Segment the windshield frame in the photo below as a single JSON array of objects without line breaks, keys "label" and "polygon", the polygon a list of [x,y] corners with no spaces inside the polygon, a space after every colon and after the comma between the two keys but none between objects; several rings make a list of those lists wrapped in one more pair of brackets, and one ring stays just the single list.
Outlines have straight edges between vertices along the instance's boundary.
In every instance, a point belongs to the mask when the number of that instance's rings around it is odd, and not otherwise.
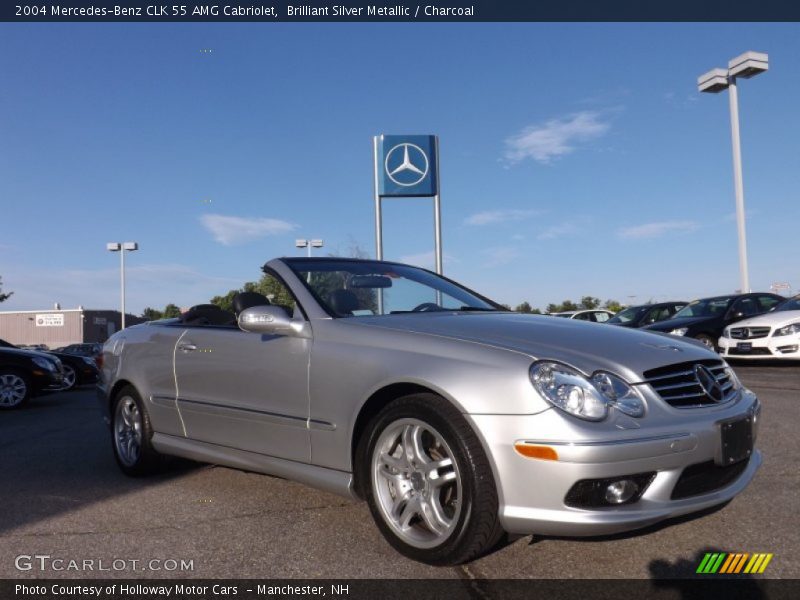
[{"label": "windshield frame", "polygon": [[475,312],[510,312],[507,308],[499,303],[445,276],[419,266],[393,261],[386,261],[371,259],[328,257],[283,257],[279,259],[288,267],[297,280],[301,283],[321,309],[329,316],[336,319],[346,319],[362,317],[378,317],[407,314],[439,314],[447,312],[468,312],[470,309],[446,309],[431,311],[420,311],[416,313],[409,311],[369,315],[340,315],[331,310],[327,303],[323,301],[300,273],[298,267],[306,263],[328,262],[333,263],[348,263],[375,264],[400,267],[418,270],[450,284],[492,307],[492,311],[475,307]]}]

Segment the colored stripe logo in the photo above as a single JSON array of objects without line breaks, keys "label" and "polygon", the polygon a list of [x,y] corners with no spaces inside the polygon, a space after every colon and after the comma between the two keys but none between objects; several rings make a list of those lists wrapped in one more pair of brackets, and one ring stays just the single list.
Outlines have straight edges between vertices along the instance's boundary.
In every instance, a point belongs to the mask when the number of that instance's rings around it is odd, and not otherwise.
[{"label": "colored stripe logo", "polygon": [[764,572],[773,557],[773,553],[706,553],[700,564],[697,568],[696,573],[701,574],[759,574]]}]

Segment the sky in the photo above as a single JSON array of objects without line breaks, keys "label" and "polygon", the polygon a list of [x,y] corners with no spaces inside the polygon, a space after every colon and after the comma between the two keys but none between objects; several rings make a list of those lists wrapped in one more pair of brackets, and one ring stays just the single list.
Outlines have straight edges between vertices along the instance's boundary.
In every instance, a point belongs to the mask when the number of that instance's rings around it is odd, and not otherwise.
[{"label": "sky", "polygon": [[[727,93],[698,94],[696,77],[747,50],[769,52],[770,71],[739,85],[751,288],[766,291],[774,281],[800,288],[800,115],[800,24],[299,24],[4,24],[0,25],[0,263],[3,291],[14,293],[1,310],[119,306],[119,255],[105,250],[107,241],[137,241],[141,249],[126,255],[127,309],[133,313],[172,302],[186,308],[260,277],[260,267],[273,257],[298,255],[295,238],[322,238],[322,253],[348,253],[354,246],[374,256],[372,137],[377,134],[438,134],[445,274],[498,301],[514,305],[526,300],[536,307],[589,295],[631,303],[731,293],[740,287]],[[384,255],[388,259],[433,266],[433,206],[430,198],[384,199]]]}]

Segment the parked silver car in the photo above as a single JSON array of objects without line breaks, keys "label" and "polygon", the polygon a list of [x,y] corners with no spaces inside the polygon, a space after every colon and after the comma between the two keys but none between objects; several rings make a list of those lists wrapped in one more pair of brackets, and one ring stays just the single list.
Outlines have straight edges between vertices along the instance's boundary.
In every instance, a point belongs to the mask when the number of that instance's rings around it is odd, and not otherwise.
[{"label": "parked silver car", "polygon": [[132,476],[157,470],[162,455],[172,455],[281,476],[366,501],[381,532],[397,550],[414,559],[437,565],[465,562],[494,547],[504,533],[585,536],[621,532],[724,503],[746,488],[762,460],[754,446],[760,403],[720,357],[695,342],[639,331],[505,311],[501,306],[435,273],[398,263],[328,258],[282,258],[266,263],[262,289],[268,293],[243,292],[234,299],[235,316],[208,304],[194,308],[181,318],[147,323],[116,332],[105,345],[99,397],[112,431],[112,445],[119,467]]}]

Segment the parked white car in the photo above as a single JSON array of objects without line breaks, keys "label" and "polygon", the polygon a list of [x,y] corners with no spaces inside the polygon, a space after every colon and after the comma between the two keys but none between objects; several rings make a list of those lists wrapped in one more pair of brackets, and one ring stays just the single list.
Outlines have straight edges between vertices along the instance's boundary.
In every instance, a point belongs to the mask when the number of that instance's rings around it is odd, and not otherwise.
[{"label": "parked white car", "polygon": [[745,359],[800,359],[800,293],[782,303],[770,312],[759,316],[737,322],[725,329],[718,343],[722,356]]},{"label": "parked white car", "polygon": [[604,309],[588,309],[586,310],[564,311],[563,312],[549,313],[549,315],[559,317],[594,322],[606,322],[616,314],[612,312]]}]

